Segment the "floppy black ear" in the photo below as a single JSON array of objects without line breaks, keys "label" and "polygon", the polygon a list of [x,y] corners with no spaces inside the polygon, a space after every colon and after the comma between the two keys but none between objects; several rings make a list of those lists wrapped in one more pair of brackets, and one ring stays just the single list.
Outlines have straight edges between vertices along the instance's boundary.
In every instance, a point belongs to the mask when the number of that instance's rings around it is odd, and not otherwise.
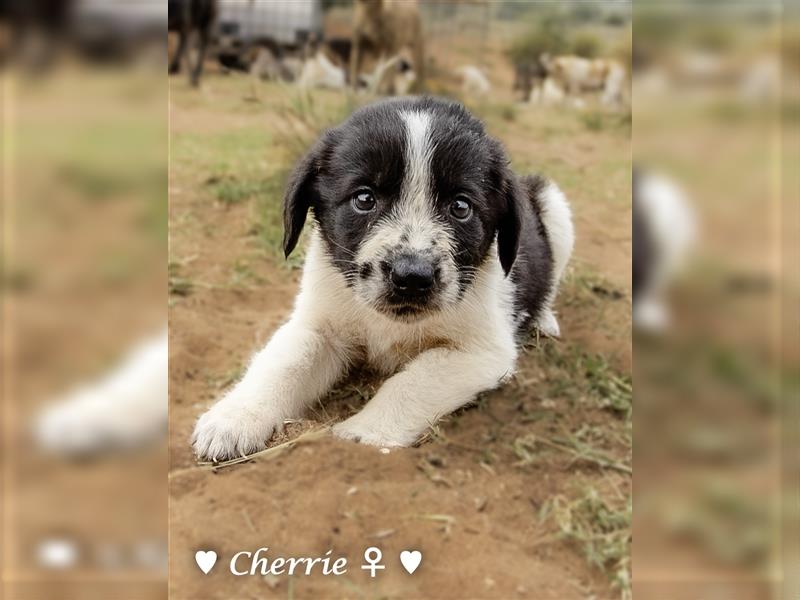
[{"label": "floppy black ear", "polygon": [[283,249],[286,258],[290,255],[297,243],[309,210],[318,200],[319,195],[316,185],[316,180],[321,167],[321,163],[326,146],[326,135],[312,149],[312,150],[297,163],[289,179],[284,199],[283,213],[284,223]]},{"label": "floppy black ear", "polygon": [[497,248],[500,262],[505,274],[508,275],[516,259],[519,245],[522,226],[524,194],[523,188],[513,173],[506,167],[501,186],[501,194],[505,205],[498,221]]}]

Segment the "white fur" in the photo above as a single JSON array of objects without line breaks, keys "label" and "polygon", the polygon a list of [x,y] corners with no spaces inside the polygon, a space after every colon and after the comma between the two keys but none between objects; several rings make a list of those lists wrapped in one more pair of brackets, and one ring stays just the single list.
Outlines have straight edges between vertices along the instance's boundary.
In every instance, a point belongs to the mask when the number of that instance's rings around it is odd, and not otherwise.
[{"label": "white fur", "polygon": [[633,309],[634,324],[639,328],[658,331],[669,325],[669,312],[665,303],[665,293],[668,286],[683,265],[696,235],[696,220],[684,193],[669,178],[650,172],[646,172],[641,175],[637,197],[637,210],[641,210],[642,219],[646,222],[650,240],[654,247],[654,254],[657,258],[652,267],[652,272],[649,277],[650,283],[639,295]]},{"label": "white fur", "polygon": [[541,314],[537,321],[537,326],[542,333],[557,338],[560,334],[560,329],[552,307],[554,301],[557,294],[559,285],[571,255],[574,244],[574,230],[570,207],[563,193],[555,183],[549,181],[539,198],[541,210],[541,218],[548,236],[553,260],[553,269],[551,290]]},{"label": "white fur", "polygon": [[52,452],[64,455],[82,455],[96,453],[108,449],[132,447],[152,439],[166,430],[168,404],[167,395],[168,346],[166,331],[160,335],[136,347],[119,366],[99,380],[83,386],[48,407],[35,421],[34,434],[40,446]]},{"label": "white fur", "polygon": [[316,229],[311,235],[300,291],[291,319],[255,357],[244,377],[228,394],[199,420],[193,437],[197,453],[211,458],[249,453],[260,448],[285,419],[299,416],[305,408],[325,394],[355,360],[364,360],[378,371],[392,375],[361,412],[332,428],[337,436],[383,446],[409,446],[436,420],[474,398],[480,392],[494,387],[513,372],[516,355],[511,303],[512,283],[504,275],[496,257],[487,261],[460,303],[418,322],[404,323],[385,316],[355,300],[352,292],[326,252]]},{"label": "white fur", "polygon": [[429,113],[421,112],[410,112],[402,111],[400,115],[405,124],[407,138],[406,157],[407,171],[403,185],[402,196],[402,203],[413,208],[416,213],[427,216],[431,215],[430,198],[431,177],[430,168],[433,148],[430,137],[430,129],[431,117]]}]

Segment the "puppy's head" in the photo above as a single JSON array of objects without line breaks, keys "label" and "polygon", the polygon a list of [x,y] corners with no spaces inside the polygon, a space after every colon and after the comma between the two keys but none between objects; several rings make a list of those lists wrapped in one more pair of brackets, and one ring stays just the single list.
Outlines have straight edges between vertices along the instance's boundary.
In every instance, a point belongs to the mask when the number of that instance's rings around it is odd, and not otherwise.
[{"label": "puppy's head", "polygon": [[310,207],[331,258],[359,299],[381,313],[406,321],[415,320],[457,303],[474,280],[478,269],[488,257],[494,240],[502,267],[507,275],[516,257],[520,230],[520,189],[500,144],[486,135],[482,125],[459,104],[428,98],[383,101],[358,110],[340,126],[327,132],[297,166],[288,186],[284,209],[285,228],[284,249],[287,257],[295,246]]}]

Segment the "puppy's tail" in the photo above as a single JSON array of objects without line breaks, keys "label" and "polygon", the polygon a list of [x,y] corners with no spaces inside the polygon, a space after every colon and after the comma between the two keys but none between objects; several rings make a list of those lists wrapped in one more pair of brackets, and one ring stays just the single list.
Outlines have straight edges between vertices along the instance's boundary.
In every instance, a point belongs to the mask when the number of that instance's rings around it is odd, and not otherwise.
[{"label": "puppy's tail", "polygon": [[550,245],[553,258],[553,283],[557,286],[569,261],[574,245],[574,231],[571,210],[567,200],[560,188],[554,182],[537,175],[522,177],[522,183],[525,188],[543,227]]}]

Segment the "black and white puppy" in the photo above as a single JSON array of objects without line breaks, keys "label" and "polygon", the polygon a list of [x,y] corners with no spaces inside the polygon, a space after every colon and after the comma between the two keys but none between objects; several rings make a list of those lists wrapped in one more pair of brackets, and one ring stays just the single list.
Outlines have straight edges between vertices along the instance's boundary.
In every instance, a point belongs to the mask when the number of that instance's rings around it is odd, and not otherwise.
[{"label": "black and white puppy", "polygon": [[356,111],[345,123],[326,132],[295,170],[285,195],[285,255],[294,250],[310,209],[313,221],[301,286],[291,318],[254,357],[246,373],[236,386],[198,420],[192,440],[197,455],[215,460],[249,453],[262,448],[274,431],[327,393],[354,363],[365,362],[389,377],[360,412],[332,428],[336,436],[379,446],[409,446],[435,421],[499,384],[513,373],[520,334],[530,325],[551,336],[560,334],[552,308],[559,281],[571,254],[574,236],[570,210],[562,192],[552,183],[538,177],[519,178],[510,170],[504,149],[461,104],[425,97],[382,101]]}]

